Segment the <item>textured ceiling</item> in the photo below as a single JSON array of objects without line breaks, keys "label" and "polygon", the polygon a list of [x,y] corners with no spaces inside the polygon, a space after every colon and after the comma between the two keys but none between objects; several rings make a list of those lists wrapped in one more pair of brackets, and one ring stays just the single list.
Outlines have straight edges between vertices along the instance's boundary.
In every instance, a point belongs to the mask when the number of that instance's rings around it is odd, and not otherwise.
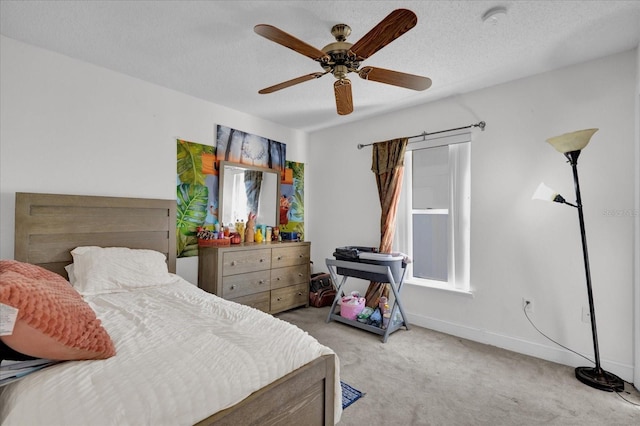
[{"label": "textured ceiling", "polygon": [[[345,123],[388,111],[474,90],[637,47],[640,41],[640,1],[274,1],[24,1],[0,0],[0,32],[5,36],[41,47],[284,125],[289,128],[312,131]],[[433,86],[424,93],[364,80],[353,74],[348,75],[353,85],[354,112],[347,116],[337,116],[333,94],[333,77],[329,75],[266,95],[259,95],[257,90],[322,69],[312,60],[255,34],[252,27],[260,23],[271,24],[319,49],[334,41],[329,31],[334,24],[346,23],[353,29],[348,41],[354,43],[397,7],[410,9],[418,15],[418,25],[366,60],[362,64],[426,76],[433,80]],[[495,24],[482,22],[481,16],[495,5],[507,7],[507,16]]]}]

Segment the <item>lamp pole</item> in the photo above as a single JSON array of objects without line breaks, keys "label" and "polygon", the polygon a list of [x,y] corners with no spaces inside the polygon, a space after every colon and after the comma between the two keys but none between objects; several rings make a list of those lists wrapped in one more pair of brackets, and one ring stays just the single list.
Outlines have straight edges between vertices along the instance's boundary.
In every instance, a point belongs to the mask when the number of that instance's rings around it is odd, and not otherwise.
[{"label": "lamp pole", "polygon": [[583,211],[577,167],[577,160],[582,150],[577,150],[564,153],[572,167],[576,198],[576,207],[578,211],[586,279],[593,343],[595,358],[595,368],[587,367],[576,367],[575,372],[576,378],[585,384],[598,389],[608,391],[622,391],[624,388],[624,382],[617,376],[602,369],[600,360],[594,304],[591,279]]}]

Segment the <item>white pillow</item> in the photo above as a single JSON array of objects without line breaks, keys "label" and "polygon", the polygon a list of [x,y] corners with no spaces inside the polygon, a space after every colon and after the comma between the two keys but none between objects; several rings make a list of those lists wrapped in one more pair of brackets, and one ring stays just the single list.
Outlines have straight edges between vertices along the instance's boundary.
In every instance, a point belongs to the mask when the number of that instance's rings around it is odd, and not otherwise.
[{"label": "white pillow", "polygon": [[173,279],[173,275],[168,272],[165,255],[156,251],[143,249],[132,249],[120,247],[110,247],[106,248],[91,246],[89,247],[77,247],[71,253],[74,261],[73,274],[75,279],[72,284],[80,294],[86,295],[124,291],[134,288],[147,287],[167,284]]},{"label": "white pillow", "polygon": [[68,281],[73,285],[75,281],[74,264],[72,263],[64,267],[67,273],[68,277]]}]

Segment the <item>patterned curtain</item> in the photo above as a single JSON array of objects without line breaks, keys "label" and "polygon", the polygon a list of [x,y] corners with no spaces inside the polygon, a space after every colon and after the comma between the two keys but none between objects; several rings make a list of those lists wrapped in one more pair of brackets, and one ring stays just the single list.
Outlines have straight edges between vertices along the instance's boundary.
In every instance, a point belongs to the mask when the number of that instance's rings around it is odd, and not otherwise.
[{"label": "patterned curtain", "polygon": [[[380,234],[380,241],[379,252],[384,253],[391,253],[394,236],[398,203],[401,191],[404,166],[404,159],[408,138],[401,138],[373,144],[372,159],[372,170],[375,175],[381,207]],[[366,305],[373,308],[377,307],[380,296],[389,297],[389,284],[371,282],[365,295]]]},{"label": "patterned curtain", "polygon": [[244,174],[244,178],[247,200],[247,208],[249,212],[257,214],[258,213],[259,199],[263,177],[263,173],[260,171],[249,170],[245,170]]}]

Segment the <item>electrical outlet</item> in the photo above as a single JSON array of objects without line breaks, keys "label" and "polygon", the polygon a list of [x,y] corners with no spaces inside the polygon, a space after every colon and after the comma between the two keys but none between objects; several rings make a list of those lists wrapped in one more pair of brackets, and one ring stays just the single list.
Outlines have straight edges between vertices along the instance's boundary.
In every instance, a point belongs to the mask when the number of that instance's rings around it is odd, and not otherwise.
[{"label": "electrical outlet", "polygon": [[588,323],[591,321],[591,317],[590,310],[588,307],[584,306],[582,308],[582,322],[587,323]]},{"label": "electrical outlet", "polygon": [[530,298],[522,298],[522,306],[524,310],[528,313],[533,313],[534,311],[533,300]]}]

